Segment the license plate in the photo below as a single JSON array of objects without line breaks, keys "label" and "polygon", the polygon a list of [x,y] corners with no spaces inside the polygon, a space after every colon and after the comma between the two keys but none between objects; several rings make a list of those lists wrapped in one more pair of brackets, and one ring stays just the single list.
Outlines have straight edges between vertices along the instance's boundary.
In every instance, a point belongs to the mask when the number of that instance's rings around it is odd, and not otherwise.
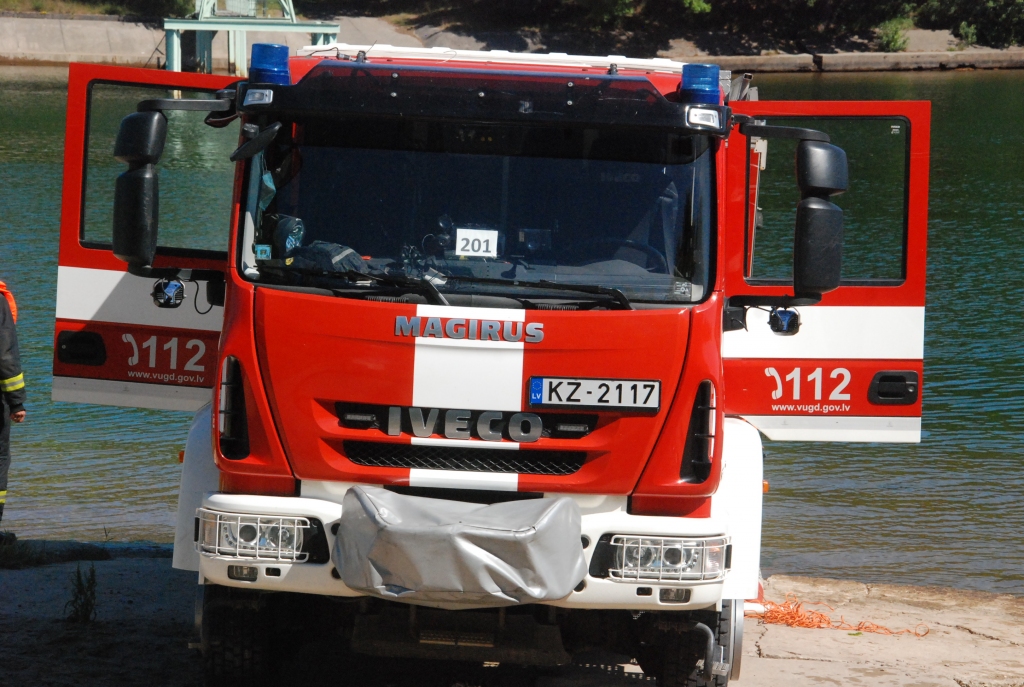
[{"label": "license plate", "polygon": [[576,407],[594,409],[611,409],[649,411],[657,411],[660,406],[660,382],[653,380],[593,379],[543,377],[531,377],[530,382],[530,406],[541,406]]}]

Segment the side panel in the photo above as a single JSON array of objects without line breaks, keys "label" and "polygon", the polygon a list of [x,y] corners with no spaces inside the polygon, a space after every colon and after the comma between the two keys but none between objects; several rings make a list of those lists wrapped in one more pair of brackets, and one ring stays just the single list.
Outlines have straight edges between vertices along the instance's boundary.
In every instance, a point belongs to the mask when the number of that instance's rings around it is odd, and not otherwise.
[{"label": "side panel", "polygon": [[751,599],[757,597],[760,566],[760,552],[762,517],[763,475],[763,455],[760,435],[752,425],[736,418],[726,418],[723,429],[722,478],[718,489],[711,499],[711,516],[726,521],[732,544],[732,567],[723,585],[722,599]]},{"label": "side panel", "polygon": [[[177,308],[156,308],[150,295],[155,281],[127,274],[127,265],[113,256],[109,243],[85,240],[84,224],[91,95],[94,85],[132,89],[150,87],[211,91],[231,85],[235,78],[105,66],[72,64],[69,73],[64,171],[53,368],[53,400],[176,410],[195,410],[209,401],[215,375],[214,367],[224,308],[210,305],[206,297],[206,282],[186,282],[186,301]],[[225,271],[227,264],[226,252],[159,248],[154,266]],[[227,243],[229,217],[224,217],[224,236]],[[174,151],[167,150],[163,161],[173,159]]]},{"label": "side panel", "polygon": [[[928,102],[752,102],[734,103],[737,112],[768,121],[783,119],[789,124],[806,117],[807,126],[819,126],[828,133],[828,123],[896,119],[907,124],[906,170],[898,170],[905,183],[902,278],[848,280],[845,266],[843,284],[814,305],[796,307],[801,320],[799,332],[788,337],[776,334],[768,327],[768,309],[747,308],[745,318],[746,327],[724,332],[721,348],[725,373],[725,413],[743,417],[772,440],[820,441],[920,442],[923,375],[930,106]],[[763,164],[763,140],[744,137],[736,128],[729,139],[725,252],[725,288],[727,296],[792,296],[792,283],[751,279],[752,250],[757,250],[750,213],[757,209],[754,160]],[[893,378],[886,375],[900,375],[914,383],[914,393],[897,402],[878,396],[879,383]],[[772,139],[767,142],[769,165],[790,167],[790,160],[772,159]],[[859,166],[850,161],[851,190],[858,181]],[[791,192],[793,207],[800,198],[794,174]],[[844,195],[837,195],[831,200],[843,208]],[[848,228],[848,240],[857,239]]]},{"label": "side panel", "polygon": [[176,569],[199,571],[199,555],[194,546],[194,526],[196,511],[202,504],[203,497],[207,494],[218,490],[220,473],[215,464],[213,454],[211,405],[206,405],[197,412],[193,419],[187,439],[179,491],[172,565]]}]

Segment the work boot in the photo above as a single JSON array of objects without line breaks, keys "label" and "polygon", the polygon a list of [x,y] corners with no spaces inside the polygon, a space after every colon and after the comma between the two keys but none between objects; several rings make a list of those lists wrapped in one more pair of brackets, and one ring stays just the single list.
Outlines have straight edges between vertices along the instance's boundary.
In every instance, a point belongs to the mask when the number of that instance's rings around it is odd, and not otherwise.
[{"label": "work boot", "polygon": [[0,533],[0,546],[12,545],[16,543],[17,539],[15,533],[5,531]]}]

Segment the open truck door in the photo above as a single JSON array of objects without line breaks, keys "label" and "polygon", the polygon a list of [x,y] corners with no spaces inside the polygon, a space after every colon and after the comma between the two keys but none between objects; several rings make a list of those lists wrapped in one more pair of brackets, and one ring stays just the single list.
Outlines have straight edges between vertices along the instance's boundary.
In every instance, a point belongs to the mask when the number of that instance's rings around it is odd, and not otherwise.
[{"label": "open truck door", "polygon": [[[230,86],[237,78],[118,67],[71,64],[69,78],[53,368],[53,400],[175,410],[194,410],[209,402],[215,378],[215,362],[223,315],[223,272],[228,268],[227,225],[232,219],[231,193],[234,168],[227,158],[239,142],[237,122],[216,130],[203,124],[207,111],[166,111],[166,137],[156,169],[160,189],[160,233],[151,270],[131,274],[127,263],[115,256],[112,241],[115,187],[119,176],[130,167],[114,158],[114,146],[122,119],[136,112],[141,101],[163,99],[214,99],[216,90]],[[170,266],[184,271],[167,277]]]},{"label": "open truck door", "polygon": [[[726,307],[722,348],[725,383],[724,404],[727,415],[741,416],[772,440],[808,441],[919,442],[921,435],[930,110],[929,102],[798,102],[745,101],[732,103],[735,113],[749,117],[748,127],[735,127],[728,142],[725,272]],[[801,136],[791,134],[796,128],[822,133],[849,156],[849,188],[826,199],[842,209],[842,269],[838,287],[810,300],[794,292],[794,224],[801,191],[794,178],[794,160]]]}]

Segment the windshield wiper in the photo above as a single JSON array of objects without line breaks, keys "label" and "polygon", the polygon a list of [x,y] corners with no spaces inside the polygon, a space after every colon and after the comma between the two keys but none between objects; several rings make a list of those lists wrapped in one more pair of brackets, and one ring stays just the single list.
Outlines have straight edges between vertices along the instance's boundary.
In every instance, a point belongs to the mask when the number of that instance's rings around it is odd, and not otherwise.
[{"label": "windshield wiper", "polygon": [[[271,269],[286,273],[300,274],[309,276],[345,279],[350,282],[367,281],[385,285],[410,288],[424,294],[435,305],[451,306],[444,296],[429,279],[412,277],[407,275],[377,275],[359,272],[355,270],[335,271],[320,270],[311,268],[269,267]],[[260,269],[269,269],[266,265]]]},{"label": "windshield wiper", "polygon": [[463,281],[469,283],[478,283],[555,290],[601,295],[609,297],[622,309],[633,310],[632,304],[622,291],[615,288],[584,284],[568,284],[545,280],[533,281],[527,281],[512,279],[503,279],[469,276],[446,275],[445,278],[450,281]]},{"label": "windshield wiper", "polygon": [[414,277],[407,275],[375,275],[362,273],[354,270],[350,270],[341,274],[348,274],[353,281],[360,279],[368,279],[378,283],[409,287],[419,290],[433,300],[436,305],[450,306],[450,304],[442,293],[437,289],[435,284],[427,277]]}]

